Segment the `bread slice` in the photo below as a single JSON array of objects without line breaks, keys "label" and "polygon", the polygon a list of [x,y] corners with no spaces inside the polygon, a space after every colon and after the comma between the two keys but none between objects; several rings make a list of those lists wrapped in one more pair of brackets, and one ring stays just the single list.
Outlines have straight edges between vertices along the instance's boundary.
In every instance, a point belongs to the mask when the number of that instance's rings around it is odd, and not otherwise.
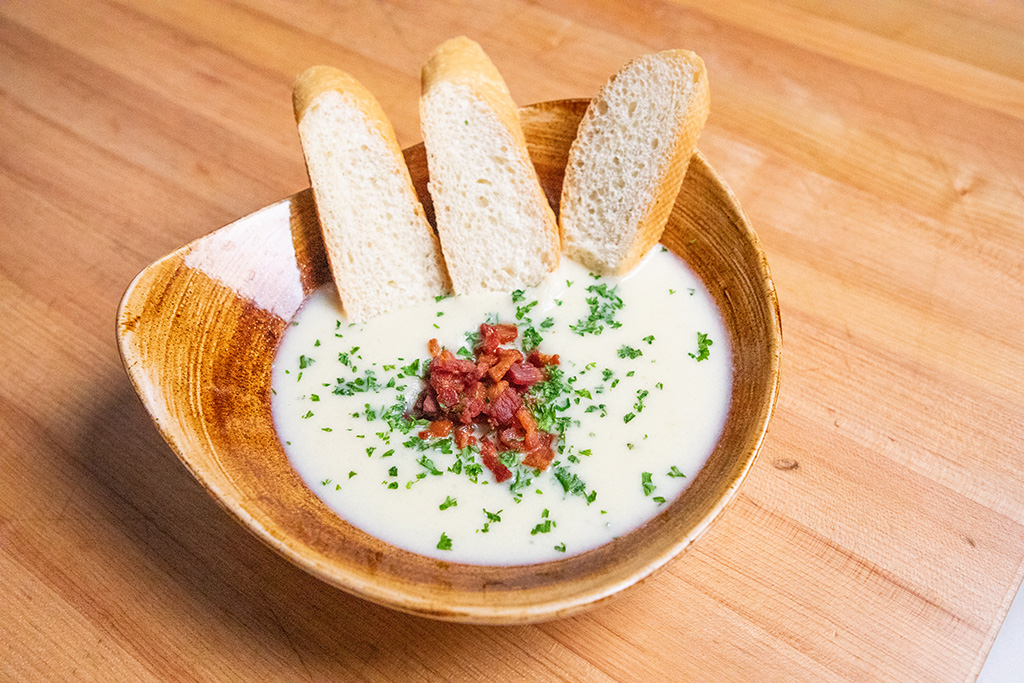
[{"label": "bread slice", "polygon": [[604,85],[585,112],[569,154],[560,205],[560,229],[564,255],[601,274],[625,274],[660,240],[709,109],[709,91],[705,65],[699,56],[686,50],[670,50],[637,58],[627,64]]},{"label": "bread slice", "polygon": [[360,323],[377,316],[435,296],[447,290],[448,280],[438,242],[413,187],[393,130],[376,98],[353,77],[333,67],[313,66],[299,76],[293,88],[293,106],[331,270],[348,320]]},{"label": "bread slice", "polygon": [[516,107],[501,75],[479,45],[466,37],[458,37],[439,45],[423,68],[420,107],[421,125],[428,159],[429,183],[441,245],[456,295],[488,291],[507,291],[536,284],[559,265],[560,249],[557,224],[530,158]]}]

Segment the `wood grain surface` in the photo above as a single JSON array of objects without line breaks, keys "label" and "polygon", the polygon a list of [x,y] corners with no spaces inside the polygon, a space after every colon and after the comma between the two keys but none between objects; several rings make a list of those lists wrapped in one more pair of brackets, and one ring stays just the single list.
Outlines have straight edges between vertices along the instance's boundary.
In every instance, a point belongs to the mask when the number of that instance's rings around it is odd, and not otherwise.
[{"label": "wood grain surface", "polygon": [[[718,1],[326,2],[310,0],[2,0],[0,12],[0,680],[450,680],[965,681],[976,677],[1024,571],[1024,6],[1013,0]],[[460,33],[479,41],[502,72],[517,103],[591,96],[610,74],[637,54],[676,47],[697,51],[707,63],[713,104],[699,148],[741,200],[769,256],[781,304],[785,342],[781,395],[765,447],[734,503],[690,551],[632,592],[586,615],[525,627],[478,627],[435,622],[374,606],[321,583],[280,558],[228,517],[180,465],[143,410],[121,366],[114,340],[114,310],[129,281],[146,265],[195,238],[308,186],[291,110],[293,77],[312,63],[334,64],[357,76],[382,101],[403,146],[418,142],[419,68],[435,45]]]}]

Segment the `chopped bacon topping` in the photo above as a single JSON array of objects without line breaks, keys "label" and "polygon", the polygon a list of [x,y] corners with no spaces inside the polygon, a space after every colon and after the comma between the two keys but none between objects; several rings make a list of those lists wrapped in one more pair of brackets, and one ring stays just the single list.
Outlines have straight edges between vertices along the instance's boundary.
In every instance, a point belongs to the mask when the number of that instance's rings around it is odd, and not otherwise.
[{"label": "chopped bacon topping", "polygon": [[513,342],[518,336],[518,329],[516,325],[509,324],[489,325],[485,323],[480,326],[480,348],[485,354],[494,355],[499,346]]},{"label": "chopped bacon topping", "polygon": [[521,361],[523,357],[521,352],[515,349],[501,350],[497,362],[488,370],[488,374],[493,381],[497,382],[501,380],[509,369],[513,364]]},{"label": "chopped bacon topping", "polygon": [[421,439],[434,438],[440,438],[449,435],[452,431],[453,426],[450,420],[444,419],[432,421],[427,430],[418,433]]},{"label": "chopped bacon topping", "polygon": [[550,355],[541,353],[535,348],[530,354],[527,359],[528,362],[538,368],[542,369],[547,366],[552,365],[560,365],[560,360],[558,354]]},{"label": "chopped bacon topping", "polygon": [[477,437],[473,434],[474,428],[470,425],[461,425],[455,429],[454,440],[455,446],[460,449],[466,448],[466,447],[477,443]]},{"label": "chopped bacon topping", "polygon": [[518,349],[502,347],[518,339],[518,327],[511,324],[490,325],[485,323],[479,327],[480,341],[471,360],[456,357],[432,338],[427,346],[432,357],[427,367],[427,385],[416,401],[412,414],[431,421],[429,428],[419,433],[422,439],[439,438],[454,434],[454,444],[460,449],[479,442],[482,462],[491,471],[498,482],[507,481],[513,474],[500,460],[499,452],[514,451],[524,454],[523,465],[543,471],[554,459],[554,434],[539,430],[527,401],[526,393],[532,386],[547,379],[546,366],[559,364],[559,356],[542,354],[535,349],[526,357]]},{"label": "chopped bacon topping", "polygon": [[539,444],[528,452],[523,460],[523,464],[534,469],[543,470],[551,463],[554,458],[554,451],[552,447],[552,443],[554,439],[554,435],[547,432],[537,432]]},{"label": "chopped bacon topping", "polygon": [[512,474],[510,470],[500,461],[496,447],[488,440],[481,441],[481,460],[486,467],[491,470],[495,477],[495,480],[499,483],[503,482],[511,478]]},{"label": "chopped bacon topping", "polygon": [[543,369],[531,364],[522,362],[514,362],[508,369],[506,375],[511,383],[517,386],[527,388],[547,378]]},{"label": "chopped bacon topping", "polygon": [[486,411],[488,415],[488,419],[493,427],[498,428],[509,425],[522,405],[522,400],[516,390],[507,385],[502,392],[487,406]]}]

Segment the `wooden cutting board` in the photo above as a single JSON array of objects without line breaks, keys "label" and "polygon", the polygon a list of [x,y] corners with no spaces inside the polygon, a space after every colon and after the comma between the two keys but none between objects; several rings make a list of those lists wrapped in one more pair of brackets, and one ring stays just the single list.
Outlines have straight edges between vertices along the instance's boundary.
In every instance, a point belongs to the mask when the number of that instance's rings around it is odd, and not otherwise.
[{"label": "wooden cutting board", "polygon": [[[941,0],[838,2],[675,1],[334,3],[272,0],[5,0],[0,6],[0,370],[0,679],[506,680],[964,681],[976,677],[1024,571],[1024,10],[1012,0],[957,4]],[[462,33],[480,42],[505,76],[517,103],[589,96],[631,56],[681,46],[704,57],[711,81],[711,118],[698,146],[740,199],[767,251],[781,302],[784,337],[781,395],[765,446],[734,503],[691,550],[635,589],[595,611],[570,619],[516,628],[457,626],[399,614],[346,595],[292,567],[228,518],[181,466],[143,411],[121,366],[114,342],[114,310],[131,277],[162,254],[308,185],[291,111],[290,82],[307,65],[326,62],[350,71],[378,96],[404,146],[418,141],[419,69],[434,45]]]}]

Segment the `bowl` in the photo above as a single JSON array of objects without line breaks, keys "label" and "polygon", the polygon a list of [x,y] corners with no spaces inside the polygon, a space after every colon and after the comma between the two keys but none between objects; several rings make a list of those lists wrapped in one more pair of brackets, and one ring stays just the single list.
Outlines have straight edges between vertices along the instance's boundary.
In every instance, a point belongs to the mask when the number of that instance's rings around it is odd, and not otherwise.
[{"label": "bowl", "polygon": [[[733,497],[750,468],[763,441],[778,393],[781,341],[779,308],[765,255],[736,198],[699,153],[694,154],[661,243],[683,258],[705,283],[723,316],[734,357],[732,397],[724,430],[707,463],[678,499],[642,527],[605,545],[579,555],[540,564],[507,567],[458,564],[425,557],[386,544],[340,519],[303,483],[290,464],[275,433],[270,406],[271,365],[279,339],[306,296],[330,278],[311,190],[300,192],[218,230],[154,262],[134,279],[121,301],[117,322],[118,343],[125,370],[159,431],[187,469],[229,514],[282,556],[323,581],[372,602],[422,616],[452,621],[501,624],[534,622],[567,616],[603,602],[655,572],[697,540]],[[537,104],[520,109],[524,131],[543,187],[556,213],[568,151],[588,101],[564,100]],[[413,180],[431,218],[423,144],[404,150]]]}]

